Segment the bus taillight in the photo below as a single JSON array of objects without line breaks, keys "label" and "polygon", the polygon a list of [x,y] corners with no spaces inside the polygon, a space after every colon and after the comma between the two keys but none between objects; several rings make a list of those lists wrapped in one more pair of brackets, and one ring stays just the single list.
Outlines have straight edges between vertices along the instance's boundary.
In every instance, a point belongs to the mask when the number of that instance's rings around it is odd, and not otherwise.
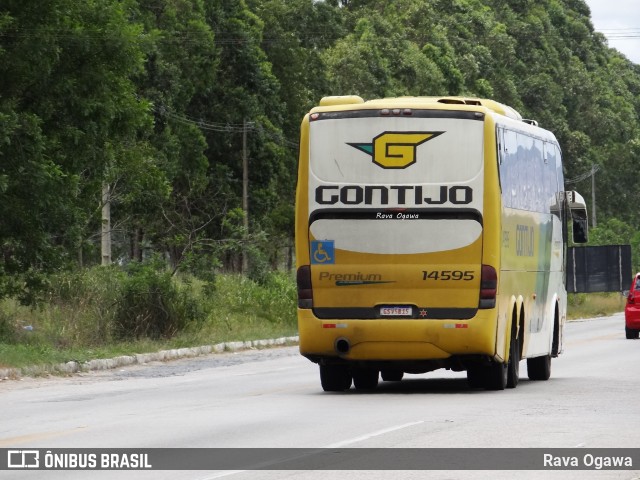
[{"label": "bus taillight", "polygon": [[297,269],[297,280],[298,302],[298,307],[302,309],[311,309],[313,306],[313,296],[311,278],[311,271],[309,265],[303,265]]},{"label": "bus taillight", "polygon": [[480,293],[479,308],[484,309],[495,308],[497,291],[497,273],[494,267],[487,265],[482,265]]}]

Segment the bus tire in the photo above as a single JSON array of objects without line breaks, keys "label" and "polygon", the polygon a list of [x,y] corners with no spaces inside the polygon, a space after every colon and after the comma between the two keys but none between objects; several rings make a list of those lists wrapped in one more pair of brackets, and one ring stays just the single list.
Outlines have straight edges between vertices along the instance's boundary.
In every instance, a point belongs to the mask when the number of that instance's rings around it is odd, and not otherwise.
[{"label": "bus tire", "polygon": [[485,380],[484,369],[483,367],[475,366],[476,367],[471,367],[467,369],[467,382],[470,388],[474,389],[481,388],[485,387]]},{"label": "bus tire", "polygon": [[351,386],[352,378],[349,369],[346,365],[320,365],[320,374],[321,384],[324,391],[341,391],[348,390]]},{"label": "bus tire", "polygon": [[507,366],[507,377],[506,388],[515,388],[519,381],[519,369],[520,355],[519,340],[517,339],[514,331],[511,336],[509,355],[509,358]]},{"label": "bus tire", "polygon": [[636,329],[632,329],[625,326],[625,329],[626,339],[638,339],[640,335],[640,330]]},{"label": "bus tire", "polygon": [[499,363],[495,362],[488,367],[486,367],[485,378],[485,388],[488,390],[504,390],[507,385],[508,373],[508,363]]},{"label": "bus tire", "polygon": [[403,380],[404,372],[400,370],[390,369],[386,369],[381,371],[381,376],[383,381],[391,381],[395,382]]},{"label": "bus tire", "polygon": [[542,380],[544,381],[550,379],[551,369],[551,354],[533,358],[527,359],[527,364],[528,376],[530,380]]},{"label": "bus tire", "polygon": [[354,368],[352,372],[353,380],[354,385],[356,389],[361,390],[371,390],[376,388],[378,383],[379,373],[377,369],[363,368]]}]

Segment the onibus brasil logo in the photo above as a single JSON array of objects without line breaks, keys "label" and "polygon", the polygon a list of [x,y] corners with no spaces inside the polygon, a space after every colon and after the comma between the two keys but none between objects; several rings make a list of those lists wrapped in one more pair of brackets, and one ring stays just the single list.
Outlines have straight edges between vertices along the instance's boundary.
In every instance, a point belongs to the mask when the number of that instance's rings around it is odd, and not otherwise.
[{"label": "onibus brasil logo", "polygon": [[374,138],[372,143],[349,143],[347,144],[373,157],[373,162],[379,166],[386,169],[403,169],[415,163],[416,161],[416,151],[418,146],[440,135],[445,132],[384,132]]}]

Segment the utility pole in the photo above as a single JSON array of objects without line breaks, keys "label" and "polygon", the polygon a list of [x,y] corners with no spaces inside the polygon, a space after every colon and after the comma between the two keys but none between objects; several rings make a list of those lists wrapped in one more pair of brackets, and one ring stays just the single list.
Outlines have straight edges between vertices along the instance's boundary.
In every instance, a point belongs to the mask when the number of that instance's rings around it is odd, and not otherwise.
[{"label": "utility pole", "polygon": [[592,227],[596,227],[597,226],[596,217],[596,204],[595,181],[595,174],[598,169],[594,164],[592,167],[591,175],[592,179]]},{"label": "utility pole", "polygon": [[245,118],[243,122],[242,154],[243,174],[243,186],[242,207],[244,215],[243,218],[244,234],[245,236],[243,244],[242,261],[242,273],[246,274],[248,270],[248,254],[246,245],[249,225],[248,220],[248,163],[247,140],[247,130],[248,124]]},{"label": "utility pole", "polygon": [[101,243],[101,251],[102,261],[101,263],[103,266],[110,265],[112,261],[111,254],[112,254],[111,235],[110,201],[110,187],[108,183],[102,185],[102,196],[101,200],[102,208]]}]

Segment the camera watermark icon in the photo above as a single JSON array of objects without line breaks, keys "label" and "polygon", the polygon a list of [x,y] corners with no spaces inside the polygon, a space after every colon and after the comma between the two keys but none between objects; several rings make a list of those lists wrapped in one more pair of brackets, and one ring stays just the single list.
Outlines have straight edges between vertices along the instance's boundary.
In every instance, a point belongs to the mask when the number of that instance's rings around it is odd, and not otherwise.
[{"label": "camera watermark icon", "polygon": [[39,468],[39,460],[40,452],[37,450],[8,450],[7,467],[9,468],[18,469]]}]

